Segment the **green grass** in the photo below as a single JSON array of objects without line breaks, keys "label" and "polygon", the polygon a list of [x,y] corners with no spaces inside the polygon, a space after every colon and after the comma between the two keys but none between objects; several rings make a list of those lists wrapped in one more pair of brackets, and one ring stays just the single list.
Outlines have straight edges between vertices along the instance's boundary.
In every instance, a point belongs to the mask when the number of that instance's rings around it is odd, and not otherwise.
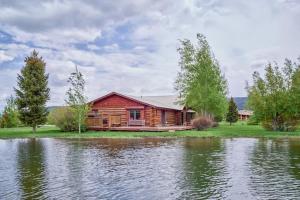
[{"label": "green grass", "polygon": [[83,133],[79,134],[75,132],[61,132],[58,128],[54,127],[42,127],[38,129],[37,133],[33,134],[31,128],[4,128],[0,129],[0,139],[9,138],[126,138],[149,137],[264,137],[271,138],[294,137],[300,137],[300,130],[293,132],[276,132],[268,131],[264,130],[261,126],[255,125],[248,125],[244,122],[239,122],[231,126],[226,123],[221,123],[219,127],[210,129],[205,131],[197,131],[193,130],[187,131],[165,132],[128,132],[106,131],[90,131]]}]

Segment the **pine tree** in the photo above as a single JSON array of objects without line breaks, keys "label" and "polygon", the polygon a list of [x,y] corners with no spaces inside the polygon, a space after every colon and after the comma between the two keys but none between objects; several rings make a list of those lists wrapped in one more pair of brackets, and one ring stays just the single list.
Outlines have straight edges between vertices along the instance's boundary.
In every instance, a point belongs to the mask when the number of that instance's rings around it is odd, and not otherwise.
[{"label": "pine tree", "polygon": [[19,113],[19,118],[24,124],[33,128],[33,132],[37,132],[36,131],[37,126],[46,122],[48,113],[46,107],[46,103],[49,98],[49,94],[50,90],[48,87],[48,79],[49,75],[45,73],[45,68],[46,64],[43,59],[43,58],[38,56],[38,52],[34,50],[30,56],[26,57],[24,61],[25,65],[21,70],[21,74],[18,74],[17,81],[18,79],[18,88],[15,88],[16,96],[16,101]]},{"label": "pine tree", "polygon": [[71,108],[75,117],[76,121],[78,125],[78,130],[79,134],[81,133],[82,125],[84,124],[86,117],[88,110],[89,112],[89,107],[87,103],[87,99],[85,95],[84,96],[85,88],[85,81],[81,72],[79,71],[78,70],[77,65],[76,68],[75,72],[71,73],[70,77],[69,77],[68,81],[71,85],[66,94],[67,97],[65,101]]},{"label": "pine tree", "polygon": [[234,123],[238,121],[238,111],[237,106],[232,97],[231,98],[229,102],[228,111],[228,112],[226,116],[226,121],[230,123],[230,126],[233,122]]}]

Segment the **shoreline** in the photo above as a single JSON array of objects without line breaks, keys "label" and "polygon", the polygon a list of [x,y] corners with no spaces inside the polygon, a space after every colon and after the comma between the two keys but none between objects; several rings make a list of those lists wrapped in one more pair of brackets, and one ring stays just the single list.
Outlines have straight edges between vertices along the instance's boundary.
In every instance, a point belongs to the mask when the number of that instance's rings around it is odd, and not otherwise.
[{"label": "shoreline", "polygon": [[264,130],[261,126],[257,125],[248,125],[244,123],[240,122],[231,126],[226,123],[221,123],[219,127],[213,128],[203,131],[190,130],[170,132],[140,132],[118,131],[89,131],[79,134],[76,132],[62,132],[57,128],[53,126],[45,126],[38,129],[37,133],[33,134],[30,128],[23,127],[21,128],[4,128],[0,129],[0,139],[13,139],[36,138],[56,138],[85,139],[94,139],[98,138],[109,139],[128,139],[155,138],[220,138],[284,138],[300,138],[300,131],[299,129],[294,132],[278,132],[268,131]]}]

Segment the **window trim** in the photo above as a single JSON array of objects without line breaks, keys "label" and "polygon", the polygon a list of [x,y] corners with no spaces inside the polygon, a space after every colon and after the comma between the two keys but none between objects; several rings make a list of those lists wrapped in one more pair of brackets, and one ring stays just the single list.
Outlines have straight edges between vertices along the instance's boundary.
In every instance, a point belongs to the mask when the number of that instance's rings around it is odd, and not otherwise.
[{"label": "window trim", "polygon": [[[139,109],[130,109],[129,112],[129,119],[131,120],[141,120],[142,118],[141,114],[141,110]],[[137,119],[137,112],[139,114],[139,118]],[[133,118],[131,118],[131,114],[133,113]]]}]

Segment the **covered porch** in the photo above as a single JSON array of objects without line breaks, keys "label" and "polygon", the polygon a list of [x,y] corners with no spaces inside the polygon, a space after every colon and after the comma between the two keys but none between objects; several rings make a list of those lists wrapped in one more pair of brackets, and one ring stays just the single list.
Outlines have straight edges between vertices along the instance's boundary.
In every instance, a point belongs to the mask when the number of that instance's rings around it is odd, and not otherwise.
[{"label": "covered porch", "polygon": [[149,108],[125,107],[127,108],[122,108],[98,109],[94,109],[88,116],[87,121],[87,126],[89,130],[100,130],[123,131],[173,131],[188,130],[192,129],[191,122],[194,116],[194,111],[184,109],[183,111],[177,110],[163,109],[153,108]]}]

